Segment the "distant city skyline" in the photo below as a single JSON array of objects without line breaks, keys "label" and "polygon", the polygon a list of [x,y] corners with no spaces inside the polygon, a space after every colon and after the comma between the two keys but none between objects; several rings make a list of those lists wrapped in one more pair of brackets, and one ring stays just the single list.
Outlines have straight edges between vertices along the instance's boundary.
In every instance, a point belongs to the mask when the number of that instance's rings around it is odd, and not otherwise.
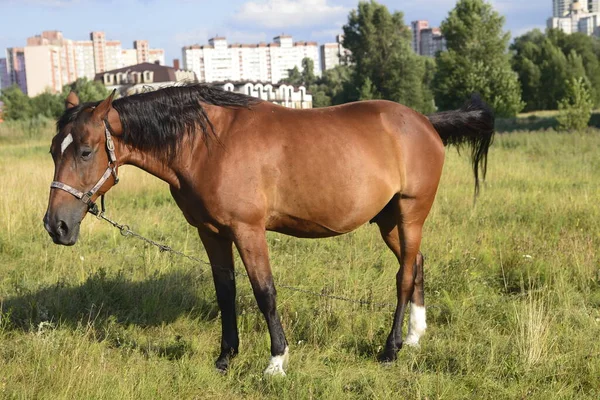
[{"label": "distant city skyline", "polygon": [[[315,41],[320,44],[335,41],[335,35],[341,32],[351,9],[356,8],[358,2],[353,0],[233,0],[216,4],[205,0],[119,0],[0,0],[0,50],[4,53],[5,48],[24,46],[28,37],[46,30],[61,30],[65,36],[75,40],[87,40],[90,31],[106,31],[108,39],[116,39],[129,44],[142,36],[156,47],[165,49],[166,65],[172,65],[172,59],[181,58],[181,48],[188,45],[208,43],[208,39],[217,35],[226,36],[230,43],[268,42],[274,37],[283,33],[293,35],[296,40]],[[547,18],[552,16],[553,8],[552,0],[491,0],[493,7],[506,17],[505,30],[510,30],[513,38],[535,28],[544,29]],[[415,20],[426,19],[433,26],[438,26],[455,4],[456,0],[414,0],[408,3],[397,0],[379,0],[391,11],[404,11],[404,22],[408,25]]]}]

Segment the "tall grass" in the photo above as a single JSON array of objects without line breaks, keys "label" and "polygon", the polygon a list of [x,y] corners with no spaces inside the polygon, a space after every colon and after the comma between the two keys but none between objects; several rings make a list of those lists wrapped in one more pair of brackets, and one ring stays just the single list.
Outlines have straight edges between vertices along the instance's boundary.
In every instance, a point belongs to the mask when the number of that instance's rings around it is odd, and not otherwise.
[{"label": "tall grass", "polygon": [[[308,296],[279,288],[278,307],[291,348],[290,372],[285,380],[265,380],[261,374],[268,360],[269,342],[265,324],[257,308],[248,281],[237,279],[241,352],[226,377],[214,373],[213,362],[218,352],[220,325],[211,276],[204,266],[166,254],[133,239],[123,238],[118,231],[89,215],[82,223],[80,243],[68,248],[53,245],[42,225],[53,168],[48,149],[53,126],[34,135],[1,125],[0,143],[0,398],[320,398],[393,398],[596,399],[600,397],[600,259],[600,136],[597,131],[570,135],[547,132],[524,132],[499,136],[491,150],[488,179],[475,207],[472,203],[472,175],[467,159],[449,151],[436,202],[424,229],[425,285],[429,328],[419,349],[403,349],[394,365],[382,368],[375,357],[390,328],[393,311]],[[397,264],[374,226],[366,226],[351,234],[331,239],[305,240],[269,233],[268,239],[276,283],[380,302],[394,302]],[[194,229],[187,225],[162,182],[128,166],[121,171],[122,183],[107,195],[109,215],[145,235],[206,259]]]}]

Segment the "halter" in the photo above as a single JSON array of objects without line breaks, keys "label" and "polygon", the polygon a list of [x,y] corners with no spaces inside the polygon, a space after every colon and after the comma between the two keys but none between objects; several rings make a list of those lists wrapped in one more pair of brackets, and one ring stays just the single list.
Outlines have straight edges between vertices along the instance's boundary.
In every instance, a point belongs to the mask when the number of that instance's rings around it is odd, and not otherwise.
[{"label": "halter", "polygon": [[[109,130],[107,120],[104,121],[106,141],[106,147],[109,159],[108,166],[105,172],[95,185],[87,192],[83,192],[61,182],[53,181],[49,187],[63,190],[71,194],[80,200],[88,206],[88,212],[97,216],[100,212],[96,203],[91,200],[94,194],[101,188],[112,174],[114,177],[114,184],[116,185],[119,180],[117,173],[117,167],[114,142]],[[102,212],[104,212],[104,195],[102,195],[101,202],[102,208]]]}]

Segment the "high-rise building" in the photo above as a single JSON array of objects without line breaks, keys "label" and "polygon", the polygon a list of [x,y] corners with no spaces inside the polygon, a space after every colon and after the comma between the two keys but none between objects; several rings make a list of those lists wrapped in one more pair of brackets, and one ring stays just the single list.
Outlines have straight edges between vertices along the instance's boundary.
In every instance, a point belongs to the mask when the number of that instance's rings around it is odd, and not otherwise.
[{"label": "high-rise building", "polygon": [[228,45],[226,38],[222,37],[211,38],[208,45],[201,45],[185,46],[182,50],[184,68],[195,72],[199,82],[214,82],[246,80],[277,83],[288,76],[288,71],[295,67],[302,68],[302,59],[307,58],[312,59],[315,67],[315,74],[320,76],[319,50],[316,42],[294,42],[290,35],[281,35],[274,38],[274,42],[268,44],[262,43],[249,45],[245,44],[238,44]]},{"label": "high-rise building", "polygon": [[105,33],[100,31],[90,32],[90,38],[92,42],[94,58],[94,65],[96,73],[106,71],[106,40]]},{"label": "high-rise building", "polygon": [[139,64],[144,63],[149,61],[149,45],[147,40],[137,40],[135,41],[134,42],[134,49],[136,50],[137,60],[137,64]]},{"label": "high-rise building", "polygon": [[[579,0],[553,0],[553,17],[558,18],[564,17],[568,15],[570,11],[572,4]],[[600,12],[599,5],[599,0],[582,0],[578,2],[580,2],[585,11],[591,13]]]},{"label": "high-rise building", "polygon": [[338,65],[346,65],[350,63],[350,51],[343,47],[343,35],[336,35],[336,43],[326,43],[320,46],[321,60],[321,70],[324,71],[333,68]]},{"label": "high-rise building", "polygon": [[122,65],[123,67],[137,64],[137,51],[134,49],[122,49],[121,56]]},{"label": "high-rise building", "polygon": [[6,65],[8,86],[17,85],[23,93],[27,93],[27,85],[25,67],[25,59],[24,48],[13,47],[13,48],[6,48]]},{"label": "high-rise building", "polygon": [[[560,17],[553,17],[548,19],[547,24],[548,28],[560,30],[568,34],[575,33],[583,33],[587,35],[591,35],[600,36],[600,12],[588,12],[589,3],[585,0],[585,2],[574,0],[569,5],[569,9],[568,13]],[[595,7],[597,8],[597,4],[592,4],[592,8]]]},{"label": "high-rise building", "polygon": [[165,53],[163,49],[149,49],[148,55],[148,62],[165,66]]},{"label": "high-rise building", "polygon": [[411,22],[412,42],[413,51],[417,54],[421,54],[421,31],[429,28],[429,22],[425,20],[418,20]]},{"label": "high-rise building", "polygon": [[446,42],[441,32],[440,28],[434,28],[429,26],[429,22],[425,20],[419,20],[411,22],[412,38],[412,45],[413,49],[416,53],[424,56],[433,57],[437,52],[446,50]]},{"label": "high-rise building", "polygon": [[[15,84],[19,86],[23,92],[30,96],[34,96],[47,90],[54,92],[61,92],[63,86],[83,77],[93,79],[97,73],[137,64],[138,49],[122,49],[121,42],[117,40],[106,40],[105,32],[91,32],[89,41],[75,41],[64,38],[61,31],[45,31],[40,34],[27,38],[27,45],[23,48],[8,48],[6,54],[6,59],[3,63],[4,67],[0,69],[0,79],[5,75],[4,81],[0,81],[0,85],[7,86]],[[151,62],[157,61],[164,64],[164,49],[149,49],[147,41],[137,41],[145,44],[145,53]]]},{"label": "high-rise building", "polygon": [[446,50],[446,43],[444,37],[442,36],[440,28],[428,28],[422,30],[420,34],[421,41],[420,44],[420,54],[426,56],[430,57],[434,57],[437,52]]},{"label": "high-rise building", "polygon": [[6,88],[10,86],[10,83],[8,75],[7,60],[6,58],[0,58],[0,89]]}]

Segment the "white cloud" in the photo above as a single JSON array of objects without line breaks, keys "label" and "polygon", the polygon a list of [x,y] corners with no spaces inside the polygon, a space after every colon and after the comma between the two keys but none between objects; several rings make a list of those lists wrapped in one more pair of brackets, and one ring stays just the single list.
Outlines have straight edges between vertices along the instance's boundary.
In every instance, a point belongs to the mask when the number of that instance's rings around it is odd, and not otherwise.
[{"label": "white cloud", "polygon": [[292,27],[309,26],[315,26],[331,20],[337,20],[342,16],[347,15],[349,9],[345,7],[337,5],[329,5],[326,0],[260,0],[258,1],[250,1],[242,5],[234,17],[235,20],[242,22],[255,24],[262,27],[276,29]]}]

